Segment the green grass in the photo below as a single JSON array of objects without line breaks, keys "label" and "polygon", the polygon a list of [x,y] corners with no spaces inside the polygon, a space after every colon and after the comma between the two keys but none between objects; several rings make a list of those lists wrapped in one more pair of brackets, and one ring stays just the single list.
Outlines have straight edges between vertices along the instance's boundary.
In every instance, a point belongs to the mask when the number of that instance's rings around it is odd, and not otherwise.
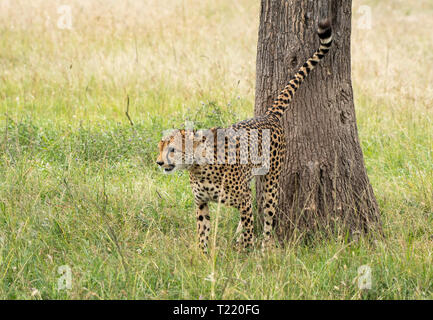
[{"label": "green grass", "polygon": [[[363,118],[365,112],[359,112],[360,131],[368,169],[380,205],[387,239],[372,245],[364,242],[348,243],[339,238],[311,245],[293,243],[264,257],[258,252],[242,254],[233,249],[233,240],[238,218],[236,210],[222,208],[218,228],[214,290],[207,279],[213,270],[212,260],[202,255],[196,247],[193,205],[187,174],[163,175],[154,166],[155,147],[165,119],[155,117],[135,123],[134,129],[126,121],[84,124],[77,127],[58,125],[50,121],[26,119],[18,122],[8,119],[8,126],[1,129],[0,136],[8,140],[1,158],[0,211],[0,235],[3,243],[1,248],[0,293],[3,298],[102,298],[133,298],[158,299],[182,298],[280,299],[359,298],[380,299],[433,298],[433,268],[431,250],[433,239],[431,191],[433,179],[432,155],[429,143],[428,120],[418,119],[416,127],[410,123],[399,132],[394,130],[407,115],[398,115],[388,126],[390,130],[380,135],[368,133],[379,129],[381,116]],[[194,116],[205,125],[224,125],[234,119],[230,113],[213,117],[220,109],[216,104],[202,106]],[[373,285],[371,290],[362,293],[357,286],[357,269],[363,265],[371,266]],[[57,291],[58,267],[66,264],[72,268],[72,290]],[[391,137],[396,134],[402,136],[396,141]],[[416,146],[417,150],[408,149],[408,144]],[[216,206],[211,211],[214,219]]]},{"label": "green grass", "polygon": [[[239,212],[229,208],[211,206],[212,225],[219,211],[216,245],[209,257],[203,256],[196,245],[194,206],[186,171],[164,176],[155,166],[156,145],[164,129],[181,127],[187,121],[193,121],[197,127],[223,126],[253,116],[254,86],[254,58],[257,27],[244,22],[257,20],[259,7],[245,0],[232,7],[232,2],[222,1],[214,4],[191,0],[186,9],[177,4],[154,1],[152,13],[142,8],[146,18],[131,16],[131,9],[117,3],[113,23],[108,13],[99,7],[78,12],[71,32],[32,24],[29,14],[43,20],[44,10],[56,13],[55,1],[40,1],[37,11],[20,11],[24,5],[13,7],[14,29],[0,20],[0,145],[0,299],[375,299],[433,299],[433,126],[431,76],[417,61],[431,61],[432,44],[428,41],[431,7],[427,1],[396,5],[391,1],[370,1],[375,17],[373,31],[367,31],[369,43],[377,49],[366,55],[362,45],[353,47],[353,73],[358,129],[369,177],[380,207],[386,238],[370,243],[363,239],[351,244],[342,238],[318,239],[307,243],[292,242],[263,256],[259,250],[241,254],[233,248]],[[72,288],[58,291],[59,266],[68,265],[72,272]],[[358,289],[358,268],[364,265],[371,267],[372,289]],[[399,30],[401,16],[415,19],[410,34],[396,37],[388,30]],[[383,69],[387,41],[403,49],[396,59],[391,49],[386,73]],[[353,28],[354,43],[366,41],[364,31]],[[133,126],[124,115],[128,95]],[[125,21],[138,29],[136,44]],[[417,48],[411,45],[411,37],[417,37]],[[412,68],[410,74],[405,73],[404,66]]]}]

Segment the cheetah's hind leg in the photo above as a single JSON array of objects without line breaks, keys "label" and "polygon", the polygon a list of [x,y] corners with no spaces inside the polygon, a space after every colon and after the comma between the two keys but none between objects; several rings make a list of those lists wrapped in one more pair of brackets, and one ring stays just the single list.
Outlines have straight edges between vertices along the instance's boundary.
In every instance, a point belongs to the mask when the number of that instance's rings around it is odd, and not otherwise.
[{"label": "cheetah's hind leg", "polygon": [[274,218],[277,211],[279,191],[279,170],[275,170],[270,172],[265,177],[265,187],[263,207],[264,217],[264,238],[262,244],[262,251],[264,251],[275,247],[275,241],[272,234]]},{"label": "cheetah's hind leg", "polygon": [[252,211],[252,201],[251,196],[247,196],[241,203],[238,208],[240,212],[240,221],[237,228],[236,232],[237,238],[236,244],[238,248],[245,249],[252,247],[254,243],[254,231],[253,233],[254,225],[254,219]]}]

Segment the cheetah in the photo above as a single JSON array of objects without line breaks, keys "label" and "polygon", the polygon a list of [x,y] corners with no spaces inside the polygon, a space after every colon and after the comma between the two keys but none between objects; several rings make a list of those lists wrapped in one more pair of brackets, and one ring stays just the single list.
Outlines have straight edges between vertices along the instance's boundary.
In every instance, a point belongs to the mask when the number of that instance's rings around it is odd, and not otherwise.
[{"label": "cheetah", "polygon": [[227,128],[214,128],[207,130],[192,130],[184,129],[173,132],[161,140],[158,145],[159,153],[156,162],[166,174],[178,170],[189,170],[189,176],[196,207],[196,215],[199,247],[207,253],[210,228],[209,202],[216,202],[236,208],[240,211],[239,234],[238,242],[244,248],[250,247],[254,243],[251,182],[253,176],[264,175],[264,196],[263,200],[264,222],[264,235],[262,246],[265,250],[274,242],[271,235],[279,199],[279,180],[282,166],[285,158],[286,140],[280,120],[284,112],[290,103],[296,91],[307,76],[329,51],[332,43],[332,30],[329,20],[324,20],[319,23],[318,32],[320,43],[319,47],[290,80],[264,115],[236,123]]}]

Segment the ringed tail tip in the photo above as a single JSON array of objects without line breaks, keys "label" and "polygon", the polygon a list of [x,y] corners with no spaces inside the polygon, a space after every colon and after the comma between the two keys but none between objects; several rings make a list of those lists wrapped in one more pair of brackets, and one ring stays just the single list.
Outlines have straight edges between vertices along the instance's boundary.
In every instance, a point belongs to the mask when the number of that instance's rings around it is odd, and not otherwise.
[{"label": "ringed tail tip", "polygon": [[332,32],[331,23],[329,19],[324,19],[319,22],[318,29],[318,35],[322,43],[327,43],[331,41],[332,39]]}]

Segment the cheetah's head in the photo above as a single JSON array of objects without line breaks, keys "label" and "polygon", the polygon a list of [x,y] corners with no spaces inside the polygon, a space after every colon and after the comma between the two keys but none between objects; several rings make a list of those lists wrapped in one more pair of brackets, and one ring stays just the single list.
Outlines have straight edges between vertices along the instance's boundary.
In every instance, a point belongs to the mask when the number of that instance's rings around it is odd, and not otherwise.
[{"label": "cheetah's head", "polygon": [[[158,145],[158,149],[159,153],[156,162],[159,166],[163,169],[164,173],[170,173],[176,170],[187,170],[196,164],[203,164],[208,160],[207,155],[204,151],[209,151],[204,146],[208,133],[213,134],[213,129],[204,131],[183,130],[175,130],[168,135],[162,138]],[[213,141],[213,139],[209,139],[208,141]]]}]

